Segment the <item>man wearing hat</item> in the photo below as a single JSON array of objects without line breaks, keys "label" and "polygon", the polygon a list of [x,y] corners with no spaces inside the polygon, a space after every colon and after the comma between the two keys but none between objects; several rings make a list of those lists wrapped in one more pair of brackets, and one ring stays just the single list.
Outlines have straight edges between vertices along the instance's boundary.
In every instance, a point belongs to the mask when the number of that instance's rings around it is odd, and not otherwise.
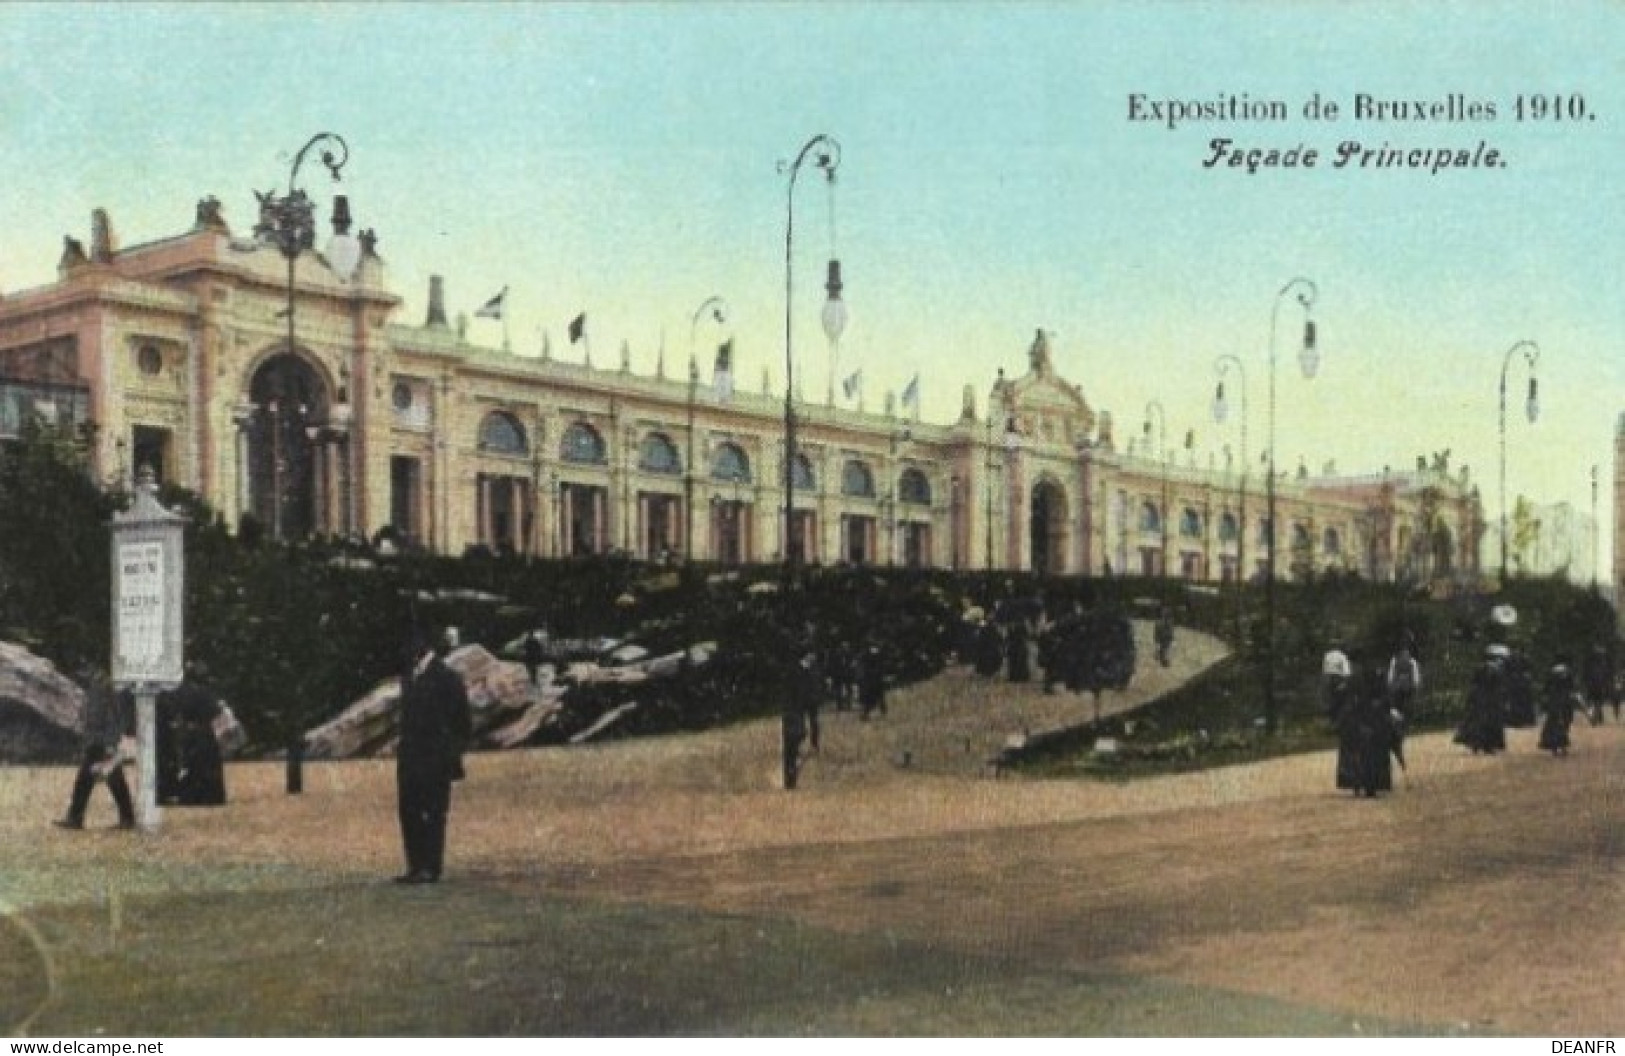
[{"label": "man wearing hat", "polygon": [[397,760],[398,809],[408,871],[395,879],[398,883],[421,884],[438,882],[442,872],[451,783],[463,776],[461,756],[472,733],[469,698],[461,676],[444,662],[446,655],[459,644],[456,628],[447,627],[434,647],[421,640],[414,644],[412,660],[402,682]]}]

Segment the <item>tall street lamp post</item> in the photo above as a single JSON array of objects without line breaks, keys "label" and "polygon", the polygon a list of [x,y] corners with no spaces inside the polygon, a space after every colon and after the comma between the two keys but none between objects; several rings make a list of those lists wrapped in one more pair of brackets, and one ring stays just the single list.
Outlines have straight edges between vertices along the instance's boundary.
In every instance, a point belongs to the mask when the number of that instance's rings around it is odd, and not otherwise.
[{"label": "tall street lamp post", "polygon": [[1288,282],[1278,293],[1272,308],[1269,341],[1269,380],[1267,489],[1266,596],[1264,715],[1266,735],[1274,735],[1278,723],[1274,679],[1276,620],[1276,568],[1278,537],[1276,498],[1276,377],[1278,316],[1281,305],[1289,293],[1294,293],[1305,314],[1303,337],[1299,353],[1300,367],[1305,378],[1313,379],[1318,371],[1319,353],[1317,348],[1315,324],[1309,314],[1318,296],[1317,286],[1307,278],[1297,277]]},{"label": "tall street lamp post", "polygon": [[1531,340],[1520,340],[1509,348],[1505,354],[1500,374],[1499,389],[1499,468],[1500,500],[1500,582],[1503,590],[1507,582],[1508,554],[1508,536],[1506,474],[1506,414],[1508,370],[1515,355],[1521,351],[1529,372],[1528,392],[1525,407],[1527,419],[1533,425],[1539,414],[1537,381],[1534,374],[1540,352],[1538,345]]},{"label": "tall street lamp post", "polygon": [[[801,166],[810,159],[814,166],[823,171],[832,190],[841,157],[840,144],[828,135],[818,133],[804,144],[793,162],[788,165],[785,253],[786,290],[785,339],[786,377],[785,381],[784,524],[784,566],[787,586],[794,581],[798,550],[795,537],[794,502],[796,456],[794,395],[795,383],[793,348],[793,261],[794,193]],[[847,324],[847,310],[841,298],[842,285],[839,259],[829,260],[826,286],[827,298],[822,314],[822,324],[830,342],[838,341]]]},{"label": "tall street lamp post", "polygon": [[[296,265],[303,253],[315,245],[315,204],[298,185],[299,170],[308,153],[320,144],[319,159],[337,183],[349,154],[346,142],[336,134],[322,131],[309,139],[296,154],[290,170],[286,195],[278,196],[274,191],[258,194],[260,216],[254,230],[256,237],[275,246],[287,261],[286,355],[296,355]],[[342,281],[349,281],[361,262],[362,251],[359,241],[349,233],[351,219],[346,196],[336,195],[333,202],[333,233],[326,250],[326,263]],[[282,539],[285,476],[280,473],[282,432],[287,423],[278,416],[274,399],[271,414],[273,434],[273,539]],[[289,795],[302,792],[303,735],[291,730],[286,763],[286,790]]]},{"label": "tall street lamp post", "polygon": [[1160,401],[1154,399],[1147,403],[1143,431],[1148,446],[1152,435],[1152,417],[1154,411],[1157,422],[1157,444],[1155,455],[1161,463],[1161,496],[1158,522],[1160,531],[1159,574],[1165,578],[1168,574],[1169,469],[1167,459],[1165,410]]},{"label": "tall street lamp post", "polygon": [[1212,410],[1214,421],[1223,425],[1228,419],[1229,407],[1224,380],[1232,366],[1240,376],[1241,406],[1240,435],[1240,468],[1238,494],[1237,586],[1246,583],[1246,559],[1245,540],[1247,532],[1246,505],[1248,463],[1248,415],[1246,373],[1243,362],[1232,354],[1223,354],[1215,361],[1215,369],[1219,379],[1215,393]]},{"label": "tall street lamp post", "polygon": [[[329,171],[334,181],[338,182],[349,153],[346,142],[336,134],[324,131],[312,137],[296,154],[290,171],[287,194],[278,197],[274,191],[258,195],[261,216],[254,229],[255,236],[276,247],[287,261],[287,354],[294,355],[296,343],[296,264],[301,255],[315,245],[315,204],[298,185],[299,172],[306,155],[321,143],[320,161]],[[326,263],[341,280],[348,281],[359,266],[362,250],[359,241],[348,232],[352,222],[346,196],[336,195],[333,202],[332,224],[334,231],[326,250]],[[283,526],[280,514],[283,498],[280,480],[273,485],[278,489],[273,502],[272,535],[280,541]],[[273,413],[273,431],[283,427]]]},{"label": "tall street lamp post", "polygon": [[1598,520],[1598,465],[1594,463],[1590,468],[1591,504],[1591,584],[1594,594],[1598,586],[1598,571],[1600,524]]},{"label": "tall street lamp post", "polygon": [[687,450],[684,461],[685,476],[684,485],[685,496],[684,500],[685,520],[684,540],[686,561],[692,562],[694,555],[693,546],[695,469],[696,440],[695,433],[695,410],[699,370],[695,347],[698,326],[707,313],[718,325],[725,325],[727,320],[727,306],[720,296],[711,296],[698,306],[691,319],[687,411]]}]

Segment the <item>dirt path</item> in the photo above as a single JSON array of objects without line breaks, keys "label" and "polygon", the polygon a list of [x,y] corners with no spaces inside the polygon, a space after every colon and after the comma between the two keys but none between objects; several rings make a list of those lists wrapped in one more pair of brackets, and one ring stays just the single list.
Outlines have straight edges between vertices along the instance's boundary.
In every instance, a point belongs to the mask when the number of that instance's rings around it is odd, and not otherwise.
[{"label": "dirt path", "polygon": [[[777,790],[777,725],[767,721],[699,735],[587,748],[478,755],[455,796],[450,855],[454,881],[613,903],[663,905],[795,921],[839,932],[916,939],[1017,962],[1150,976],[1397,1021],[1506,1033],[1592,1035],[1625,1030],[1616,984],[1625,968],[1625,894],[1620,857],[1625,726],[1578,727],[1574,756],[1558,761],[1534,750],[1532,732],[1514,731],[1505,757],[1470,757],[1439,734],[1412,740],[1400,789],[1378,802],[1357,801],[1331,791],[1332,758],[1324,753],[1128,784],[985,779],[979,764],[1012,731],[1083,717],[1086,701],[953,673],[896,695],[887,719],[861,724],[851,713],[827,714],[824,746],[795,794]],[[0,774],[0,832],[11,866],[0,872],[0,894],[16,905],[105,900],[126,866],[206,861],[218,886],[275,884],[290,866],[369,878],[398,870],[392,765],[378,761],[310,766],[303,797],[283,796],[279,766],[243,763],[229,768],[232,803],[221,811],[170,811],[161,832],[139,839],[99,830],[68,840],[47,825],[67,792],[67,770],[13,770]],[[1189,635],[1176,668],[1142,672],[1141,693],[1200,667],[1207,644]],[[97,798],[92,828],[110,822],[110,806]]]}]

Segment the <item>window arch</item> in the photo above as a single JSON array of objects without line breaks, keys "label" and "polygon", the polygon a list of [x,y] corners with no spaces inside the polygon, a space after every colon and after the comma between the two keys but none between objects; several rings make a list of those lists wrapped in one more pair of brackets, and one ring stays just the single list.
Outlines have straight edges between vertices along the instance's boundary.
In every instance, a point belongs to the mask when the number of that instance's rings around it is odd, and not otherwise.
[{"label": "window arch", "polygon": [[932,490],[929,480],[924,472],[917,468],[909,467],[901,472],[898,482],[898,497],[901,502],[914,505],[929,505],[932,500]]},{"label": "window arch", "polygon": [[650,433],[643,440],[640,451],[639,468],[646,472],[675,475],[682,472],[682,459],[674,443],[664,433]]},{"label": "window arch", "polygon": [[1225,542],[1235,542],[1239,535],[1239,524],[1235,514],[1227,512],[1221,515],[1218,532],[1220,541]]},{"label": "window arch", "polygon": [[1187,507],[1182,512],[1180,524],[1180,534],[1187,538],[1200,538],[1202,534],[1202,519],[1200,513],[1193,508]]},{"label": "window arch", "polygon": [[712,477],[717,480],[735,482],[750,482],[752,478],[749,457],[736,443],[724,442],[718,446],[712,460],[711,473]]},{"label": "window arch", "polygon": [[794,473],[794,488],[799,491],[816,491],[816,478],[809,458],[804,454],[798,453],[794,461],[793,469]]},{"label": "window arch", "polygon": [[1311,534],[1307,526],[1301,523],[1293,524],[1292,535],[1292,547],[1296,550],[1308,550],[1312,545]]},{"label": "window arch", "polygon": [[1341,535],[1335,527],[1327,527],[1323,534],[1323,550],[1329,554],[1337,554],[1341,552]]},{"label": "window arch", "polygon": [[561,439],[560,458],[566,462],[581,464],[602,464],[607,462],[607,450],[601,435],[589,424],[582,422],[575,422],[566,429]]},{"label": "window arch", "polygon": [[506,455],[523,455],[529,452],[529,444],[524,427],[511,413],[499,410],[488,413],[480,424],[478,446],[481,451]]},{"label": "window arch", "polygon": [[868,466],[861,461],[854,459],[846,462],[842,473],[842,493],[847,496],[871,498],[875,495],[873,475]]},{"label": "window arch", "polygon": [[1152,503],[1148,501],[1142,503],[1139,518],[1139,530],[1146,532],[1157,532],[1161,530],[1162,519],[1159,509]]}]

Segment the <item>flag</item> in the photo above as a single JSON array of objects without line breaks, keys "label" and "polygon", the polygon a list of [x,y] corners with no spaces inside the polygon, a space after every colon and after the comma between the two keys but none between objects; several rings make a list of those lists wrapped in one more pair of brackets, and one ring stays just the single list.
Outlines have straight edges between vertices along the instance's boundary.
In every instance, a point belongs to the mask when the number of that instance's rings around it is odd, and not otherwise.
[{"label": "flag", "polygon": [[713,389],[717,399],[725,401],[731,399],[733,391],[732,357],[734,340],[730,338],[718,346],[713,375]]},{"label": "flag", "polygon": [[919,393],[919,376],[917,372],[902,392],[901,403],[903,407],[912,407],[918,411]]},{"label": "flag", "polygon": [[843,393],[847,399],[851,399],[855,398],[861,388],[862,372],[862,368],[855,371],[843,381]]},{"label": "flag", "polygon": [[571,344],[581,341],[585,334],[585,313],[583,312],[576,317],[569,325],[569,337]]},{"label": "flag", "polygon": [[498,294],[488,300],[475,314],[475,318],[488,318],[498,320],[503,319],[505,304],[505,299],[509,288],[505,286]]}]

